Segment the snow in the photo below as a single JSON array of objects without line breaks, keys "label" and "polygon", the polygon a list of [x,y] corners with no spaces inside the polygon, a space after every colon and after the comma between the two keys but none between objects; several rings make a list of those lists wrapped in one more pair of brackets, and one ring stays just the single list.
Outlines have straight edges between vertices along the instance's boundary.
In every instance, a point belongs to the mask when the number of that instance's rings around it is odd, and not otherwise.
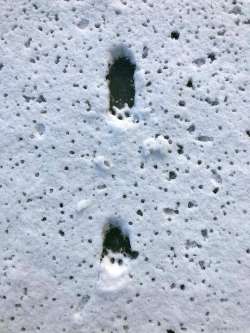
[{"label": "snow", "polygon": [[[57,333],[144,332],[148,333],[213,332],[249,333],[250,323],[250,210],[249,206],[250,180],[250,156],[249,75],[250,66],[249,37],[250,8],[248,0],[199,0],[195,1],[149,0],[38,0],[0,0],[0,305],[0,333]],[[133,105],[110,109],[109,83],[107,77],[110,67],[120,57],[127,57],[135,68],[133,80],[135,91]],[[129,238],[131,251],[104,251],[105,231],[109,221],[116,221]]]},{"label": "snow", "polygon": [[87,208],[92,204],[92,201],[89,199],[82,199],[84,200],[80,200],[77,204],[77,211],[79,212],[86,209]]}]

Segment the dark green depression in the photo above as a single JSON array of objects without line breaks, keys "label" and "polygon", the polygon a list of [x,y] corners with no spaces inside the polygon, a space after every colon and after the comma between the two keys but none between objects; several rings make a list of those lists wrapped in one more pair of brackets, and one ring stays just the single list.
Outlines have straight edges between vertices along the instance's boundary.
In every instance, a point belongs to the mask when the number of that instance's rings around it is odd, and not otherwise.
[{"label": "dark green depression", "polygon": [[110,250],[115,253],[122,253],[127,256],[128,256],[132,259],[136,259],[138,255],[138,251],[132,251],[130,241],[128,235],[124,234],[121,229],[117,226],[112,224],[110,224],[104,236],[102,258],[106,255],[107,255],[108,251]]},{"label": "dark green depression", "polygon": [[109,80],[110,100],[110,104],[109,108],[112,113],[114,106],[121,110],[127,103],[130,108],[134,106],[135,94],[134,74],[136,66],[126,57],[118,57],[114,62],[109,69],[109,73],[107,76],[107,80]]}]

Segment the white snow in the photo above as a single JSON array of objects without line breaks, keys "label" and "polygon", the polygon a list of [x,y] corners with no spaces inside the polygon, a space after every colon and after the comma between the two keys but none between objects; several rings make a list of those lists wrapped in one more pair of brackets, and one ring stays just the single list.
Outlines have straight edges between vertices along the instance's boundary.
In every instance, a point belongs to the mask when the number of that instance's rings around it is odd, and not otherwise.
[{"label": "white snow", "polygon": [[[109,333],[136,332],[155,333],[249,333],[250,322],[250,111],[249,77],[250,65],[250,0],[183,0],[179,1],[165,0],[0,0],[0,289],[0,333]],[[121,56],[129,58],[135,66],[134,81],[135,93],[134,104],[110,113],[110,95],[108,79],[109,65]],[[122,220],[130,241],[131,250],[139,253],[138,257],[111,251],[102,258],[105,237],[104,228],[110,219]]]},{"label": "white snow", "polygon": [[80,200],[77,204],[77,211],[79,212],[86,209],[87,208],[91,206],[92,202],[92,200],[88,199],[82,199],[84,200]]}]

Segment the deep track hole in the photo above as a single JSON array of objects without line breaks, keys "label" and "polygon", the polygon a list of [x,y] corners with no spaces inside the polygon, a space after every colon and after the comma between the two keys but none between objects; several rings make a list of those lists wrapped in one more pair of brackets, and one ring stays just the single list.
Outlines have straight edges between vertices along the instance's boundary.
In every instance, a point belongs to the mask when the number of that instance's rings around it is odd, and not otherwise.
[{"label": "deep track hole", "polygon": [[134,75],[136,66],[130,59],[127,55],[120,55],[114,59],[112,64],[109,67],[109,72],[106,78],[109,84],[109,110],[111,114],[115,115],[114,107],[119,109],[123,109],[127,103],[129,108],[133,108],[135,101],[135,88]]},{"label": "deep track hole", "polygon": [[123,255],[128,257],[132,259],[136,259],[137,258],[139,254],[138,252],[131,249],[131,245],[130,241],[129,236],[126,232],[124,232],[119,224],[111,222],[106,225],[105,224],[103,235],[103,247],[101,259],[108,254],[109,251],[112,251],[114,253],[122,253]]}]

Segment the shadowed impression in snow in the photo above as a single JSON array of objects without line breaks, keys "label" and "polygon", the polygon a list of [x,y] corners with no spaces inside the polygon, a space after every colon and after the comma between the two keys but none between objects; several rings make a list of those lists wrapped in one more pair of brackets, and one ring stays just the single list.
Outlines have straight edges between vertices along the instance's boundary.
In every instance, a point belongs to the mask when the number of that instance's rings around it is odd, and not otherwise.
[{"label": "shadowed impression in snow", "polygon": [[132,251],[129,236],[130,235],[126,234],[118,224],[112,221],[105,226],[104,230],[103,247],[101,259],[106,255],[107,255],[109,251],[113,252],[114,253],[122,253],[126,258],[126,256],[132,259],[136,259],[137,258],[139,254],[137,251]]},{"label": "shadowed impression in snow", "polygon": [[[132,63],[128,56],[122,54],[117,57],[109,67],[109,72],[106,78],[109,82],[109,89],[110,93],[109,102],[109,110],[113,116],[117,114],[115,108],[122,109],[127,105],[130,109],[134,106],[135,94],[134,73],[137,66],[133,63]],[[125,116],[129,116],[129,114],[125,114]]]}]

